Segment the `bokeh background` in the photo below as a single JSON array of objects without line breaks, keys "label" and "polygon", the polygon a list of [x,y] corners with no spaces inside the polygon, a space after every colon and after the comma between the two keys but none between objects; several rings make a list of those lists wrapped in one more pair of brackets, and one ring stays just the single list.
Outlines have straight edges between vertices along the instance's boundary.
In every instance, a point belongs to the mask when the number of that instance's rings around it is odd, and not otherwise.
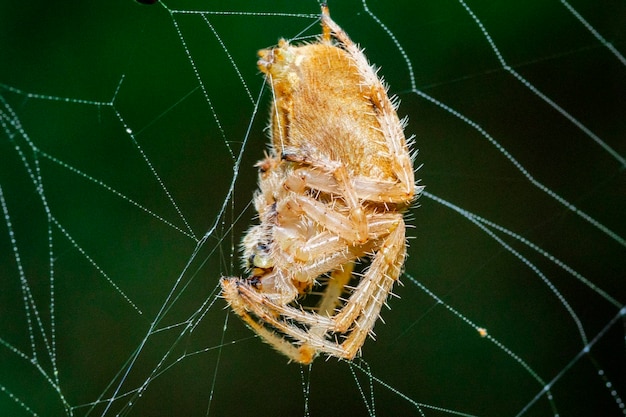
[{"label": "bokeh background", "polygon": [[[255,215],[249,204],[256,185],[255,163],[265,150],[268,94],[255,63],[257,50],[285,38],[317,35],[319,5],[313,1],[170,1],[147,6],[128,0],[102,2],[1,2],[0,7],[0,95],[3,109],[0,142],[0,184],[11,221],[0,222],[0,416],[122,415],[143,416],[241,415],[451,415],[457,412],[483,416],[624,415],[618,401],[626,395],[626,366],[623,318],[609,326],[626,299],[626,248],[532,185],[475,126],[490,134],[539,181],[623,238],[626,234],[626,178],[623,161],[626,150],[626,67],[558,1],[468,1],[467,5],[482,23],[511,67],[621,155],[621,163],[504,69],[468,11],[457,1],[329,1],[332,16],[363,48],[402,102],[399,114],[409,116],[408,135],[416,135],[418,176],[432,194],[513,230],[558,257],[615,300],[614,304],[520,244],[505,238],[544,274],[576,313],[590,340],[601,334],[588,353],[574,360],[585,346],[573,318],[540,276],[467,219],[424,196],[409,214],[413,226],[406,273],[438,297],[439,303],[406,275],[376,329],[377,341],[368,340],[356,365],[318,359],[310,369],[291,364],[259,341],[215,296],[219,276],[240,274],[237,244]],[[626,53],[626,3],[573,0],[569,3],[617,50]],[[451,309],[486,329],[504,348],[482,337]],[[532,399],[554,378],[553,401]],[[470,124],[426,97],[433,97],[466,117]],[[130,366],[128,361],[141,346],[141,353]],[[32,176],[44,190],[45,205]],[[155,333],[145,337],[158,316]],[[536,379],[516,358],[536,372]]]}]

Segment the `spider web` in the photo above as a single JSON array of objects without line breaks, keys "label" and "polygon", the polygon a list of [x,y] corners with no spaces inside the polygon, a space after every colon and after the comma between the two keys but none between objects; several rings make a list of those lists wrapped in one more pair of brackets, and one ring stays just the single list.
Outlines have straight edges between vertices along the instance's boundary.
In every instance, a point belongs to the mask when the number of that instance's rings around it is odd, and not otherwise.
[{"label": "spider web", "polygon": [[65,3],[37,2],[3,4],[0,79],[0,200],[3,220],[0,224],[0,414],[17,416],[192,415],[355,415],[488,416],[625,415],[626,363],[624,335],[626,255],[626,116],[626,6],[620,2],[563,1],[505,2],[447,1],[395,2],[393,7],[358,1],[329,3],[333,18],[360,44],[402,101],[400,116],[410,115],[407,133],[417,136],[419,176],[427,187],[418,207],[410,211],[410,253],[402,280],[376,328],[377,341],[367,340],[362,358],[350,363],[318,359],[310,368],[287,363],[226,310],[217,288],[219,276],[240,274],[237,244],[255,215],[249,203],[257,182],[254,164],[263,155],[269,94],[255,66],[255,50],[275,44],[279,37],[307,41],[319,33],[317,2],[204,2],[188,0],[143,6],[132,1]]}]

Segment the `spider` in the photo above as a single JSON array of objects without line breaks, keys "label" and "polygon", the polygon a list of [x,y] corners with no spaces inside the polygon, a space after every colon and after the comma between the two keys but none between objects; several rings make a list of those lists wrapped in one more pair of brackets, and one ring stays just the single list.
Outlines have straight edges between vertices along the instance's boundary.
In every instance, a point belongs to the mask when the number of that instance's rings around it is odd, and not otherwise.
[{"label": "spider", "polygon": [[[330,17],[327,6],[322,4],[322,36],[317,42],[295,46],[281,38],[277,47],[259,51],[258,67],[264,74],[273,94],[270,125],[271,150],[259,164],[259,188],[253,200],[261,223],[250,228],[242,241],[243,263],[248,272],[246,277],[224,277],[220,280],[223,296],[236,314],[266,342],[295,362],[308,365],[319,354],[350,360],[358,354],[380,315],[380,311],[401,272],[406,254],[404,213],[424,187],[415,185],[410,146],[403,133],[407,120],[400,121],[396,112],[397,102],[388,97],[386,88],[360,49]],[[305,296],[319,301],[313,306],[305,306]]]}]

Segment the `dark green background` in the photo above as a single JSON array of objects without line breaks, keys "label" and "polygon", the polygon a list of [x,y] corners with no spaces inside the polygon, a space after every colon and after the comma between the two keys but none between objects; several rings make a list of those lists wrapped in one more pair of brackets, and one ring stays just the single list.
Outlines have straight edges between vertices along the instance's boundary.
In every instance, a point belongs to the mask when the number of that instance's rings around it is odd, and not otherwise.
[{"label": "dark green background", "polygon": [[[214,293],[220,276],[241,273],[236,245],[255,215],[248,204],[257,183],[254,165],[266,147],[267,90],[256,114],[253,104],[261,92],[262,79],[255,65],[257,50],[276,43],[280,37],[317,34],[315,1],[167,1],[171,10],[301,13],[302,17],[206,14],[209,24],[198,14],[171,14],[160,4],[144,6],[129,0],[98,2],[1,2],[0,7],[0,94],[18,117],[23,130],[17,134],[5,124],[0,137],[0,182],[8,207],[25,276],[47,332],[50,328],[50,273],[46,211],[15,147],[20,146],[31,168],[37,159],[47,201],[56,220],[144,314],[139,314],[53,224],[56,357],[63,395],[77,415],[101,415],[107,405],[90,403],[114,393],[109,384],[140,344],[161,307],[169,307],[156,328],[183,323]],[[626,237],[626,173],[617,161],[504,70],[470,15],[456,1],[368,1],[369,10],[393,33],[411,61],[416,89],[441,101],[481,126],[541,182],[620,235]],[[571,368],[565,366],[584,348],[571,316],[539,277],[473,224],[430,199],[422,198],[409,215],[413,226],[406,272],[510,349],[547,382],[566,369],[551,391],[559,415],[622,415],[597,369],[603,369],[621,397],[626,396],[626,366],[623,324],[619,321]],[[332,17],[363,47],[402,102],[399,114],[410,118],[407,133],[417,135],[419,177],[431,193],[521,234],[571,266],[622,304],[626,298],[626,250],[530,184],[475,128],[412,91],[409,66],[391,39],[358,1],[330,1]],[[378,341],[367,340],[363,352],[372,374],[388,386],[373,382],[376,416],[418,415],[417,402],[426,416],[451,415],[434,407],[483,416],[517,415],[543,387],[513,359],[405,277],[376,331]],[[114,402],[106,415],[163,416],[206,415],[214,377],[210,415],[305,415],[301,369],[262,344],[235,316],[229,316],[219,298],[191,334],[177,340],[183,325],[151,335],[119,393],[129,392],[151,378],[141,398],[126,396]],[[622,155],[626,155],[626,69],[556,0],[529,1],[469,1],[469,6],[487,28],[508,64]],[[68,415],[54,389],[30,362],[0,344],[0,416],[30,415],[3,390],[11,393],[39,415]],[[319,360],[312,366],[307,406],[312,416],[367,415],[367,408],[347,363]],[[0,339],[32,357],[21,282],[5,222],[0,222]],[[591,340],[620,310],[570,276],[513,242],[556,286],[579,317]],[[182,229],[187,230],[127,132],[127,126],[198,237],[213,230],[183,275],[197,242],[97,184],[28,149],[25,135],[42,151],[99,180]],[[574,1],[570,3],[616,48],[626,54],[626,5],[619,1]],[[232,166],[246,140],[233,198],[219,216],[234,174]],[[44,372],[52,369],[40,333],[34,331],[37,357]],[[527,410],[529,417],[554,415],[544,397]],[[27,93],[104,103],[99,105],[30,98]],[[369,378],[355,370],[369,401]],[[208,349],[170,366],[182,354]],[[191,64],[177,31],[181,33],[196,68]],[[166,353],[165,366],[152,373]],[[176,300],[165,303],[173,287]]]}]

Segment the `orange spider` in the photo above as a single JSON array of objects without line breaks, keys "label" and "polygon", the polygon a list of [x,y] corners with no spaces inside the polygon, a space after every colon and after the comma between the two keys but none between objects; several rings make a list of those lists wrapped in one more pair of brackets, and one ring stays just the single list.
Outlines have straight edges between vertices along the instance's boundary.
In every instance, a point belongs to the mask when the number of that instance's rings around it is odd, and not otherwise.
[{"label": "orange spider", "polygon": [[[253,200],[261,223],[250,228],[243,240],[243,262],[250,274],[246,277],[225,277],[221,279],[222,293],[234,312],[265,341],[294,361],[304,364],[310,363],[319,353],[349,360],[355,357],[373,328],[381,309],[401,272],[406,254],[404,213],[424,187],[416,187],[409,147],[403,133],[405,121],[400,121],[396,112],[397,104],[387,96],[386,88],[359,48],[329,16],[328,8],[323,4],[321,20],[323,33],[318,42],[294,46],[281,39],[277,47],[259,51],[258,65],[271,87],[274,99],[271,111],[271,153],[259,163],[259,189]],[[315,298],[317,293],[319,300],[315,306],[305,306],[305,297]],[[353,268],[367,258],[372,262],[357,273]]]}]

